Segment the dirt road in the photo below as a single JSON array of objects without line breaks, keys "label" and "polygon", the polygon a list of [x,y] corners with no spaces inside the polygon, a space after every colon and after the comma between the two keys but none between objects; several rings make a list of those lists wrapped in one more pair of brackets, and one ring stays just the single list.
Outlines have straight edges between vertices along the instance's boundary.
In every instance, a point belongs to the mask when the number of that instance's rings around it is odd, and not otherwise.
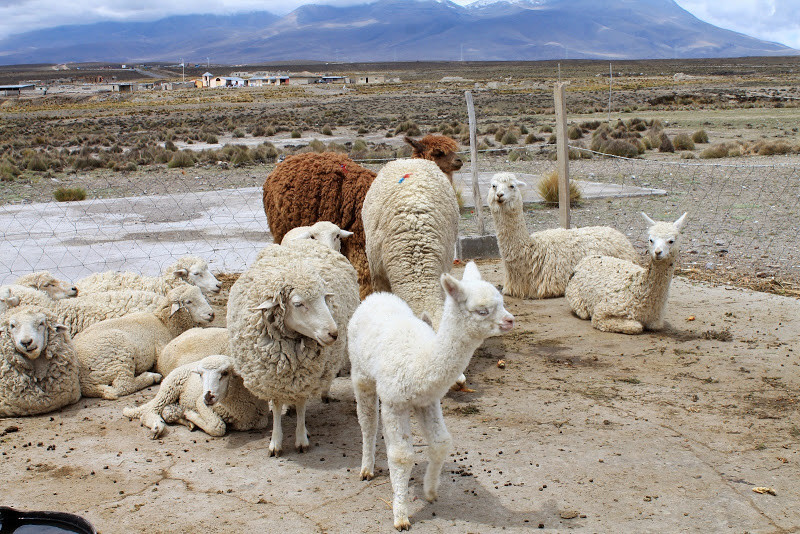
[{"label": "dirt road", "polygon": [[[574,529],[589,532],[787,532],[800,528],[800,416],[797,399],[800,382],[800,304],[799,300],[677,281],[673,285],[666,331],[634,337],[600,332],[570,314],[565,300],[528,301],[506,298],[506,305],[519,321],[511,334],[490,340],[475,355],[466,374],[475,393],[449,393],[442,405],[456,447],[445,467],[439,501],[430,505],[422,498],[421,477],[425,466],[424,445],[416,440],[417,466],[413,472],[411,520],[415,532],[482,532]],[[219,440],[175,426],[161,440],[151,441],[143,428],[121,416],[121,408],[153,396],[154,388],[118,401],[86,399],[60,412],[45,416],[0,421],[2,504],[29,509],[63,510],[84,515],[103,532],[393,532],[390,507],[391,495],[384,445],[379,442],[376,479],[359,482],[360,435],[350,381],[340,377],[333,386],[333,404],[311,403],[307,416],[312,448],[306,455],[289,450],[279,459],[267,457],[268,432],[232,433]],[[502,283],[499,263],[483,263],[480,270],[495,283]],[[291,415],[285,423],[287,445],[293,441]],[[774,489],[775,495],[752,492],[758,485]]]}]

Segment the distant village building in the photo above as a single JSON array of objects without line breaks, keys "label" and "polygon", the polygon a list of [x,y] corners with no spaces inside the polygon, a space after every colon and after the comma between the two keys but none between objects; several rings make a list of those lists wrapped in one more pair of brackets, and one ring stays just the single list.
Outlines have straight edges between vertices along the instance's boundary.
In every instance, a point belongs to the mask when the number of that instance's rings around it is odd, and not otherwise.
[{"label": "distant village building", "polygon": [[203,74],[202,74],[201,78],[202,82],[202,87],[211,87],[211,81],[214,77],[213,73],[207,72]]},{"label": "distant village building", "polygon": [[34,84],[18,84],[16,85],[0,85],[0,96],[19,97],[24,92],[30,92],[35,91],[36,88]]},{"label": "distant village building", "polygon": [[128,93],[138,91],[138,85],[133,83],[112,83],[112,92]]},{"label": "distant village building", "polygon": [[357,79],[357,84],[381,84],[386,83],[386,78],[382,75],[370,75],[366,76],[362,76]]}]

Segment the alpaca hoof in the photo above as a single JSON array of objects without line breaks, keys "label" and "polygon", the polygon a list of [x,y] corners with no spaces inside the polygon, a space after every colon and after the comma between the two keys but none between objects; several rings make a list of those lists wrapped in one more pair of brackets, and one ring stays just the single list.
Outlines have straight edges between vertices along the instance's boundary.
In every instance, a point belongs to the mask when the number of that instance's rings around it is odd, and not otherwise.
[{"label": "alpaca hoof", "polygon": [[427,502],[431,503],[435,502],[438,498],[438,492],[436,491],[427,491],[426,489],[425,494],[425,498]]},{"label": "alpaca hoof", "polygon": [[309,449],[309,445],[307,444],[299,444],[295,446],[298,453],[304,453],[308,451]]},{"label": "alpaca hoof", "polygon": [[408,519],[407,518],[403,518],[403,519],[396,520],[394,523],[395,528],[399,531],[409,530],[411,529],[411,525]]},{"label": "alpaca hoof", "polygon": [[458,392],[470,393],[475,392],[475,390],[470,388],[466,387],[466,384],[462,384],[456,383],[451,387],[451,391]]},{"label": "alpaca hoof", "polygon": [[282,453],[281,449],[271,444],[269,448],[269,456],[272,457],[280,457]]},{"label": "alpaca hoof", "polygon": [[373,471],[366,468],[362,468],[361,471],[360,476],[360,480],[371,480],[375,477]]}]

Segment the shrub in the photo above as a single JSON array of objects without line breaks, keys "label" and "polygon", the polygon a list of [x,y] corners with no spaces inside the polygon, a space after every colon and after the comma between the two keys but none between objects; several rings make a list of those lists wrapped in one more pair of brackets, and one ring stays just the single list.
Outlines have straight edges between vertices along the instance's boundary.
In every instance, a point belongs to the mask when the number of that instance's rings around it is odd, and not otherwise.
[{"label": "shrub", "polygon": [[694,150],[695,147],[694,142],[689,135],[685,133],[680,134],[676,135],[673,141],[673,145],[676,150]]},{"label": "shrub", "polygon": [[164,147],[166,150],[173,151],[173,152],[178,150],[176,146],[172,140],[167,140],[165,143]]},{"label": "shrub", "polygon": [[237,128],[233,131],[233,134],[232,134],[234,138],[243,138],[245,135],[243,131],[241,129]]},{"label": "shrub", "polygon": [[634,158],[639,155],[638,147],[627,141],[620,139],[608,139],[601,143],[600,144],[596,151],[606,154],[623,157]]},{"label": "shrub", "polygon": [[530,144],[541,141],[544,140],[533,133],[529,133],[526,137],[525,140],[525,144]]},{"label": "shrub", "polygon": [[360,136],[361,135],[368,133],[369,130],[366,127],[362,126],[358,128],[357,132]]},{"label": "shrub", "polygon": [[317,139],[313,139],[309,144],[308,147],[310,151],[316,152],[320,153],[325,151],[327,149],[326,148],[325,144],[321,141]]},{"label": "shrub", "polygon": [[266,127],[263,135],[268,137],[269,136],[273,136],[276,134],[276,130],[274,126],[270,124],[270,125]]},{"label": "shrub", "polygon": [[699,157],[705,159],[711,159],[722,158],[727,157],[728,153],[728,147],[723,143],[719,143],[709,147],[705,149],[700,153]]},{"label": "shrub", "polygon": [[522,148],[516,149],[511,151],[508,156],[508,160],[511,162],[514,162],[518,160],[526,161],[530,161],[531,158],[526,149]]},{"label": "shrub", "polygon": [[[536,188],[546,204],[551,205],[559,205],[559,187],[558,172],[554,171],[541,179]],[[581,194],[575,182],[570,182],[570,205],[575,207],[582,199]]]},{"label": "shrub", "polygon": [[659,152],[674,152],[675,149],[669,137],[666,133],[662,132],[660,138],[659,148]]},{"label": "shrub", "polygon": [[91,156],[77,157],[73,163],[73,168],[76,170],[87,170],[99,168],[104,166],[104,162]]},{"label": "shrub", "polygon": [[575,140],[579,139],[583,137],[583,133],[581,129],[581,128],[578,127],[573,125],[568,128],[568,130],[567,134],[569,139],[571,140]]},{"label": "shrub", "polygon": [[237,149],[230,159],[230,163],[233,165],[244,165],[249,164],[253,162],[253,156],[250,151],[247,147],[237,147]]},{"label": "shrub", "polygon": [[600,121],[596,120],[592,120],[594,121],[587,121],[580,123],[580,127],[583,129],[593,130],[597,129],[600,125]]},{"label": "shrub", "polygon": [[332,130],[330,126],[326,124],[321,130],[321,132],[323,135],[332,136],[333,134]]},{"label": "shrub", "polygon": [[418,126],[415,122],[406,120],[400,123],[395,129],[395,134],[405,133],[408,136],[412,136],[412,137],[421,135],[422,133]]},{"label": "shrub", "polygon": [[48,161],[43,157],[39,154],[34,154],[34,155],[26,159],[24,163],[24,167],[28,170],[38,172],[43,172],[48,170],[49,166]]},{"label": "shrub", "polygon": [[86,189],[79,187],[60,187],[54,191],[53,195],[56,201],[60,202],[77,201],[85,200],[87,195]]},{"label": "shrub", "polygon": [[194,166],[195,162],[194,158],[191,152],[187,151],[179,151],[174,153],[174,154],[167,164],[167,168],[181,168],[190,167]]},{"label": "shrub", "polygon": [[290,137],[294,139],[299,138],[302,136],[301,132],[297,130],[292,130],[290,136]]},{"label": "shrub", "polygon": [[766,141],[759,144],[757,154],[761,156],[769,156],[779,154],[786,154],[791,152],[791,148],[789,144],[784,141]]},{"label": "shrub", "polygon": [[353,143],[352,150],[355,151],[365,151],[367,148],[367,144],[364,140],[360,139],[358,139]]},{"label": "shrub", "polygon": [[691,137],[694,143],[704,144],[709,142],[709,138],[707,133],[703,128],[693,133]]},{"label": "shrub", "polygon": [[263,125],[259,124],[252,129],[252,135],[255,137],[261,137],[265,135],[266,131],[265,127]]},{"label": "shrub", "polygon": [[206,134],[203,139],[205,143],[210,144],[216,144],[219,142],[217,136],[213,134]]},{"label": "shrub", "polygon": [[513,131],[509,129],[504,134],[500,140],[503,145],[515,144],[519,141]]},{"label": "shrub", "polygon": [[522,124],[519,128],[520,132],[520,135],[527,135],[529,132],[527,127],[523,125]]},{"label": "shrub", "polygon": [[543,125],[540,129],[540,133],[551,133],[553,132],[553,128],[551,126],[547,125]]},{"label": "shrub", "polygon": [[21,174],[20,169],[15,166],[12,162],[7,160],[0,163],[0,181],[12,181]]}]

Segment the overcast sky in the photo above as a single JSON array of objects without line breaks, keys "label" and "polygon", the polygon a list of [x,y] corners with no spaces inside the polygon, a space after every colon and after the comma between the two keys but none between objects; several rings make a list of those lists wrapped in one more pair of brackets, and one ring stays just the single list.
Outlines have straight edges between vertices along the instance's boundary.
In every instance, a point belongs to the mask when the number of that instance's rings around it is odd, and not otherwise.
[{"label": "overcast sky", "polygon": [[[307,3],[338,4],[358,4],[364,0],[173,0],[169,1],[157,0],[0,0],[0,40],[10,35],[36,29],[66,24],[77,24],[108,20],[152,20],[168,15],[202,13],[230,13],[257,10],[266,10],[278,14],[284,14],[298,6]],[[778,42],[800,49],[800,0],[675,0],[679,5],[699,18],[712,24],[763,39]],[[455,0],[459,4],[466,5],[474,0]]]}]

